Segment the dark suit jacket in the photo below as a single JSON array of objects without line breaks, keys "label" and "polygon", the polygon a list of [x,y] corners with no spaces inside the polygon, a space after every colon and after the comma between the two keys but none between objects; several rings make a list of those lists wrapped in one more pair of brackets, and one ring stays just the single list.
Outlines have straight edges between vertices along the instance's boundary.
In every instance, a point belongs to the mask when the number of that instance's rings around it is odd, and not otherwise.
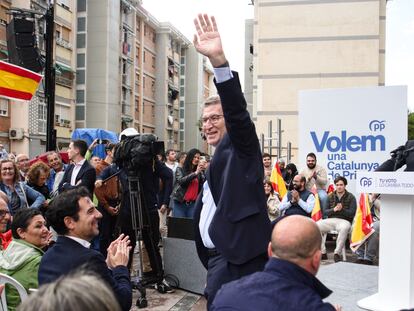
[{"label": "dark suit jacket", "polygon": [[[271,236],[271,228],[266,209],[266,201],[263,184],[263,166],[259,143],[253,123],[246,108],[246,102],[242,93],[237,73],[233,72],[234,78],[224,82],[216,84],[217,89],[220,96],[227,129],[227,133],[217,147],[209,168],[205,174],[217,209],[209,228],[209,234],[218,252],[233,264],[242,264],[260,255],[265,253]],[[202,263],[207,266],[207,251],[202,242],[198,225],[202,207],[202,192],[198,198],[195,208],[196,240],[197,250]]]},{"label": "dark suit jacket", "polygon": [[38,274],[39,286],[48,283],[53,282],[61,276],[66,274],[82,266],[86,266],[86,270],[91,270],[101,277],[112,289],[123,311],[124,310],[130,310],[132,302],[132,291],[128,269],[124,266],[117,266],[112,270],[108,269],[104,258],[102,254],[94,250],[86,248],[77,242],[65,236],[59,236],[56,243],[44,254],[41,261]]},{"label": "dark suit jacket", "polygon": [[275,310],[292,311],[334,311],[334,306],[322,300],[330,295],[333,292],[325,286],[314,276],[307,271],[296,265],[290,262],[272,257],[269,260],[263,272],[258,272],[232,282],[223,285],[217,294],[213,303],[211,310],[231,310],[248,311],[252,310],[271,311]]},{"label": "dark suit jacket", "polygon": [[88,161],[85,161],[80,170],[76,178],[76,184],[80,179],[81,181],[80,185],[74,186],[70,185],[72,173],[74,168],[74,164],[70,164],[65,171],[61,182],[58,188],[59,193],[65,190],[71,189],[82,186],[86,187],[89,191],[92,197],[94,189],[94,185],[96,178],[96,172],[94,168],[90,165]]}]

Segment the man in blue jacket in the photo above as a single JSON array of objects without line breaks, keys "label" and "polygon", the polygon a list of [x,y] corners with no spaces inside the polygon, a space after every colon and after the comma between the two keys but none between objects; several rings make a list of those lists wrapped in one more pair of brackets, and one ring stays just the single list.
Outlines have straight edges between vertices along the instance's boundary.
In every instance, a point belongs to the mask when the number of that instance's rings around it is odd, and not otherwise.
[{"label": "man in blue jacket", "polygon": [[246,108],[246,102],[242,93],[237,73],[231,71],[223,51],[220,37],[214,17],[200,14],[194,22],[197,30],[194,40],[194,45],[198,52],[209,58],[214,70],[216,87],[219,95],[207,99],[202,112],[202,129],[208,144],[216,148],[213,159],[206,173],[206,181],[196,203],[194,217],[196,228],[195,236],[198,254],[204,266],[208,269],[205,293],[209,308],[217,291],[223,284],[263,269],[267,260],[266,249],[270,239],[271,229],[266,209],[266,203],[263,185],[264,172],[260,147],[254,125]]},{"label": "man in blue jacket", "polygon": [[321,259],[321,236],[318,228],[314,221],[307,217],[299,215],[292,215],[282,219],[276,224],[272,234],[272,239],[268,246],[268,254],[270,258],[263,272],[258,272],[223,286],[217,294],[211,310],[251,310],[272,311],[276,310],[291,311],[338,311],[342,310],[340,306],[321,301],[332,293],[329,289],[324,286],[315,276],[319,268]]},{"label": "man in blue jacket", "polygon": [[102,215],[95,207],[89,196],[89,191],[83,187],[65,191],[53,200],[45,215],[49,223],[59,235],[56,243],[43,256],[40,264],[38,276],[40,285],[51,282],[81,267],[92,270],[106,282],[112,289],[123,311],[130,310],[132,302],[132,289],[127,266],[130,248],[128,238],[122,235],[109,246],[106,261],[101,253],[90,248],[90,241],[99,234],[98,222]]}]

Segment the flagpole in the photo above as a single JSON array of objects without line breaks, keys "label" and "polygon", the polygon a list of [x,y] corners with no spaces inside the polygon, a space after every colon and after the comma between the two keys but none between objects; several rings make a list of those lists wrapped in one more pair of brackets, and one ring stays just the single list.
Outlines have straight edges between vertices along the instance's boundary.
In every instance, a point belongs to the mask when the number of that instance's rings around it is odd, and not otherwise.
[{"label": "flagpole", "polygon": [[54,129],[55,99],[55,69],[53,64],[53,60],[54,16],[54,3],[49,0],[48,8],[45,15],[46,23],[46,32],[45,36],[46,46],[45,78],[45,95],[47,106],[47,120],[46,143],[46,151],[51,151],[56,149],[56,130]]}]

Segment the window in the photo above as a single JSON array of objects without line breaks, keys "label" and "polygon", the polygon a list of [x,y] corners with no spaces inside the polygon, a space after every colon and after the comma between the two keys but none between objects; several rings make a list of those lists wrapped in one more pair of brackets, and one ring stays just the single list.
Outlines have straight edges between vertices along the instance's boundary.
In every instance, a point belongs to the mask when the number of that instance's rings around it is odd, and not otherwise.
[{"label": "window", "polygon": [[86,31],[86,18],[84,17],[78,17],[77,21],[78,25],[76,26],[78,26],[78,30],[79,32]]},{"label": "window", "polygon": [[6,99],[0,99],[0,116],[8,116],[8,100]]},{"label": "window", "polygon": [[61,32],[58,30],[56,30],[55,33],[56,39],[61,38]]},{"label": "window", "polygon": [[156,60],[154,56],[152,58],[152,68],[155,68],[155,64]]},{"label": "window", "polygon": [[47,113],[46,104],[42,102],[40,102],[38,106],[38,132],[41,133],[46,133],[46,121]]},{"label": "window", "polygon": [[85,70],[77,70],[77,78],[76,83],[79,84],[85,84]]},{"label": "window", "polygon": [[143,89],[145,89],[145,77],[143,77]]},{"label": "window", "polygon": [[85,54],[79,53],[81,54],[77,54],[77,66],[78,68],[82,67],[81,68],[85,67]]},{"label": "window", "polygon": [[143,62],[145,62],[146,58],[146,53],[144,50],[143,55]]},{"label": "window", "polygon": [[86,10],[86,0],[77,0],[77,11],[80,12],[85,12]]},{"label": "window", "polygon": [[76,120],[84,120],[85,118],[85,106],[76,106]]},{"label": "window", "polygon": [[86,44],[86,34],[79,34],[78,32],[77,37],[77,48],[85,48]]},{"label": "window", "polygon": [[83,90],[77,90],[76,93],[76,102],[79,103],[84,103],[85,91]]}]

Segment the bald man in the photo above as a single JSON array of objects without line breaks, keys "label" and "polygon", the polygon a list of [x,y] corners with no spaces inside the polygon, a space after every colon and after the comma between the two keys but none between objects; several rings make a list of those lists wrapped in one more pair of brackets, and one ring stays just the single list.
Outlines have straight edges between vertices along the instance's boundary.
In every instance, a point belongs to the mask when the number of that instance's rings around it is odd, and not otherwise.
[{"label": "bald man", "polygon": [[318,228],[314,221],[307,217],[298,215],[293,215],[281,219],[274,227],[271,241],[268,246],[269,259],[263,272],[258,272],[233,282],[225,284],[217,294],[213,303],[212,310],[255,310],[312,311],[339,311],[343,308],[321,301],[333,292],[322,284],[315,276],[319,268],[321,259],[321,236]]}]

